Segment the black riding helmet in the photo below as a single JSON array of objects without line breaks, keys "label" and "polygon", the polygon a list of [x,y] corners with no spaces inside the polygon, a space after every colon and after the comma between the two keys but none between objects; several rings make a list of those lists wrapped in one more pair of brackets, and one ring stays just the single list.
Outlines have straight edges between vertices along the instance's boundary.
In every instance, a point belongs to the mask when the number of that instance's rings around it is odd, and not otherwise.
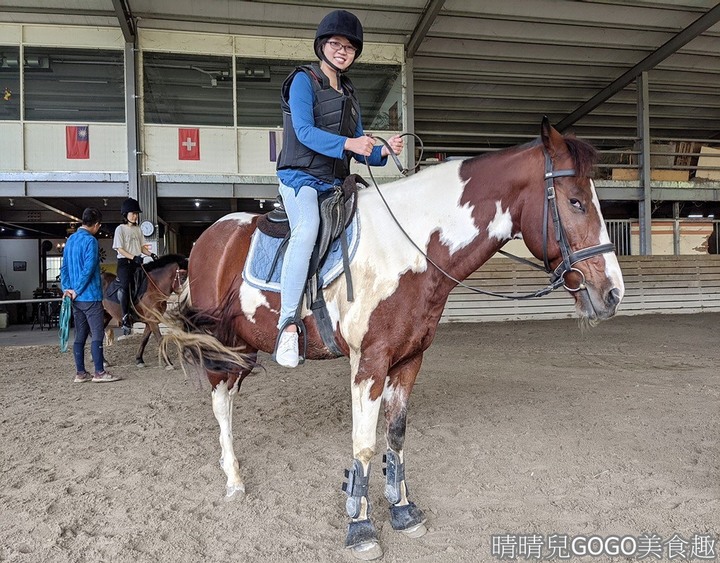
[{"label": "black riding helmet", "polygon": [[350,66],[360,57],[363,47],[363,28],[358,18],[353,14],[344,10],[336,10],[326,15],[321,21],[317,29],[314,44],[314,50],[319,59],[323,60],[338,72],[342,72],[325,57],[322,50],[326,40],[334,35],[346,37],[357,50],[354,59]]},{"label": "black riding helmet", "polygon": [[127,214],[131,212],[141,213],[142,212],[140,208],[139,204],[137,200],[133,198],[128,198],[123,201],[121,208],[121,215],[125,218],[127,218]]}]

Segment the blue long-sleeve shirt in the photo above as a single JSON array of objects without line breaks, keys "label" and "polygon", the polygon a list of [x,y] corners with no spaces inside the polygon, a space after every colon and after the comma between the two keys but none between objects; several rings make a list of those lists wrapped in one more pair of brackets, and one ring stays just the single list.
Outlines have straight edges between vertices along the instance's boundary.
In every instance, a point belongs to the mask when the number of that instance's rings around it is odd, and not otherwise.
[{"label": "blue long-sleeve shirt", "polygon": [[96,237],[86,229],[81,227],[74,234],[69,237],[64,250],[62,264],[60,269],[62,290],[71,289],[75,291],[76,297],[75,301],[80,302],[102,301],[102,290],[100,266],[99,246]]},{"label": "blue long-sleeve shirt", "polygon": [[[289,103],[293,127],[298,140],[304,145],[317,152],[332,158],[343,158],[346,137],[325,131],[315,126],[313,109],[314,103],[314,97],[312,85],[308,76],[303,72],[297,72],[292,82],[289,91]],[[303,186],[309,186],[319,191],[326,191],[334,185],[323,181],[310,175],[304,171],[296,169],[284,169],[277,172],[278,179],[284,184],[297,190]],[[373,166],[384,166],[388,158],[381,156],[382,146],[375,146],[371,154],[368,158],[369,164]],[[361,116],[355,132],[355,137],[359,137],[364,135]],[[352,153],[355,160],[364,164],[366,160],[365,156]],[[342,182],[338,179],[336,185]]]}]

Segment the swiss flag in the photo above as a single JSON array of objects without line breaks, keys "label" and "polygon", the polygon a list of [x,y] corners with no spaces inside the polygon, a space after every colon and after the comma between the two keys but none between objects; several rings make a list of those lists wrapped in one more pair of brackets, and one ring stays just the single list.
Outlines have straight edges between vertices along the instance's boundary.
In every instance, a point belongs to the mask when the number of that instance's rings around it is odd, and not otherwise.
[{"label": "swiss flag", "polygon": [[199,128],[179,128],[178,146],[179,150],[178,156],[179,160],[200,160]]},{"label": "swiss flag", "polygon": [[66,159],[89,159],[89,126],[85,125],[81,126],[66,126]]}]

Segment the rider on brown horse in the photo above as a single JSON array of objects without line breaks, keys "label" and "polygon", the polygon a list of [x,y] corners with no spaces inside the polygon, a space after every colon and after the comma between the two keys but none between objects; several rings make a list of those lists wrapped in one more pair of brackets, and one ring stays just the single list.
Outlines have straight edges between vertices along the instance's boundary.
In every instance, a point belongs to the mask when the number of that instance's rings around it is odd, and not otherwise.
[{"label": "rider on brown horse", "polygon": [[118,252],[117,277],[120,283],[118,295],[122,310],[122,326],[124,335],[129,335],[132,330],[132,318],[130,314],[130,286],[137,268],[142,265],[144,260],[143,255],[150,256],[154,259],[158,257],[150,251],[150,245],[146,244],[145,239],[138,224],[139,216],[141,210],[138,201],[132,198],[128,198],[122,203],[121,212],[124,222],[116,228],[112,248]]}]

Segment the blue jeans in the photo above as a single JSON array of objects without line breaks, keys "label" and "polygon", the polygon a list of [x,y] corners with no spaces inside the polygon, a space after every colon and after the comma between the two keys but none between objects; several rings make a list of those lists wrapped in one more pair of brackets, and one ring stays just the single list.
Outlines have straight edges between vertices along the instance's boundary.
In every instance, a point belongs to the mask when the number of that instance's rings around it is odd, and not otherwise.
[{"label": "blue jeans", "polygon": [[318,193],[314,188],[306,186],[300,188],[297,195],[294,189],[280,183],[279,189],[289,221],[291,233],[287,248],[283,260],[281,275],[281,307],[278,328],[283,327],[289,320],[293,319],[303,296],[310,260],[318,234],[320,220],[318,205]]},{"label": "blue jeans", "polygon": [[73,301],[73,313],[75,325],[75,338],[73,349],[77,372],[85,373],[84,348],[88,335],[91,335],[91,353],[96,373],[102,373],[104,359],[103,350],[104,328],[104,310],[101,301],[78,302]]}]

